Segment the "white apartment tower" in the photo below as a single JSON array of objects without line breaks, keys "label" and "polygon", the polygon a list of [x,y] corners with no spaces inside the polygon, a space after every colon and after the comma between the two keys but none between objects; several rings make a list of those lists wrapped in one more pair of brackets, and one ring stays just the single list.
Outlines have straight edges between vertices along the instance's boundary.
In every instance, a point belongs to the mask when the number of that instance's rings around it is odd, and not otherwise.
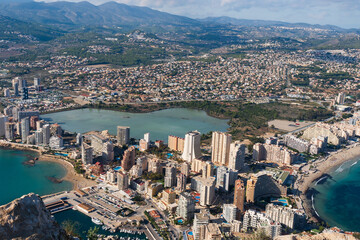
[{"label": "white apartment tower", "polygon": [[183,159],[188,162],[191,163],[193,159],[201,157],[200,143],[201,137],[200,132],[196,131],[191,131],[193,132],[189,132],[185,135],[184,150],[182,157]]},{"label": "white apartment tower", "polygon": [[226,166],[228,165],[229,159],[230,145],[232,140],[232,136],[229,134],[221,132],[213,132],[212,135],[212,162],[215,164]]},{"label": "white apartment tower", "polygon": [[245,145],[240,143],[239,141],[235,141],[235,142],[230,144],[229,164],[228,167],[234,171],[238,171],[240,170],[244,167],[245,153],[245,149],[246,149]]}]

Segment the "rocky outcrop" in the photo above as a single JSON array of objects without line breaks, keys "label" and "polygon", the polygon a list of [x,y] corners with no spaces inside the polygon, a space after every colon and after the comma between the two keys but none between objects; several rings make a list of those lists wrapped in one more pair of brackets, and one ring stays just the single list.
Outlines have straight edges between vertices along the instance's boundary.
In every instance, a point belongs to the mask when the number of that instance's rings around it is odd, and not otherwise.
[{"label": "rocky outcrop", "polygon": [[314,235],[308,234],[310,233],[304,234],[305,233],[294,235],[287,235],[275,237],[274,240],[355,240],[357,239],[353,236],[349,234],[333,232],[322,232],[324,233]]},{"label": "rocky outcrop", "polygon": [[31,240],[35,239],[52,240],[66,240],[68,238],[65,232],[51,216],[50,212],[46,208],[42,200],[38,195],[31,193],[0,207],[0,239],[4,240],[7,239],[22,239]]}]

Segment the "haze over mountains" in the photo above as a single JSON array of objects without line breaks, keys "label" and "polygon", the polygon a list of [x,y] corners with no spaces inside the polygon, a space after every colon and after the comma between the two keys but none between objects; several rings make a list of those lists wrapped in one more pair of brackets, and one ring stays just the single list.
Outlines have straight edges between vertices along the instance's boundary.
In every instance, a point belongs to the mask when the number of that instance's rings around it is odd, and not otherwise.
[{"label": "haze over mountains", "polygon": [[168,29],[175,27],[198,27],[207,24],[223,24],[240,25],[250,27],[277,26],[299,27],[303,26],[308,27],[313,27],[327,29],[335,29],[339,30],[340,28],[333,26],[325,26],[305,24],[299,23],[295,24],[276,21],[248,20],[225,17],[207,18],[198,20],[162,12],[145,7],[131,6],[114,2],[110,2],[97,6],[85,1],[77,3],[63,1],[50,3],[36,2],[29,0],[0,0],[0,15],[6,16],[20,20],[30,22],[34,22],[51,25],[64,26],[86,26],[90,25],[95,26],[127,26],[131,27],[146,26],[152,26],[161,27]]}]

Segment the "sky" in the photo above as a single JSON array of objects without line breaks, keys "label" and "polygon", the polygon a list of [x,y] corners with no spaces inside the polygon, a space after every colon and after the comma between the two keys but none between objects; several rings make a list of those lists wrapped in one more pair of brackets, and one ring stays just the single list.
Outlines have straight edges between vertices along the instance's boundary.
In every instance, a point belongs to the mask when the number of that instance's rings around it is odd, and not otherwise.
[{"label": "sky", "polygon": [[[329,24],[347,28],[360,28],[360,0],[114,0],[114,1],[131,5],[141,6],[145,6],[162,11],[174,14],[195,18],[199,18],[225,16],[243,19],[270,20],[282,21],[294,23],[299,22],[324,25]],[[108,1],[109,0],[87,0],[92,3],[98,5]],[[40,1],[53,2],[57,0],[42,0]],[[78,2],[81,0],[68,0],[67,1]]]}]

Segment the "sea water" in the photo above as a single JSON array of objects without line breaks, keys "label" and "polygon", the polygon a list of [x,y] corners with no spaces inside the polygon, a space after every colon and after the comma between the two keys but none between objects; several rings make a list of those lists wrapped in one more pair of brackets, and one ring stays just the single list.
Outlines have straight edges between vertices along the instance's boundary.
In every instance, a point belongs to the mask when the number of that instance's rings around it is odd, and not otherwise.
[{"label": "sea water", "polygon": [[61,164],[50,162],[37,161],[34,166],[24,164],[24,162],[33,159],[37,156],[36,152],[4,149],[0,148],[0,184],[1,188],[0,201],[0,205],[5,204],[21,196],[32,192],[40,195],[44,195],[72,189],[72,185],[70,182],[64,181],[60,183],[54,183],[48,179],[50,177],[61,178],[66,175],[66,169]]},{"label": "sea water", "polygon": [[336,226],[348,231],[360,231],[360,158],[346,162],[341,165],[336,167],[329,173],[330,177],[318,184],[314,188],[318,193],[314,195],[314,205],[316,210],[322,219],[323,219],[331,226]]}]

